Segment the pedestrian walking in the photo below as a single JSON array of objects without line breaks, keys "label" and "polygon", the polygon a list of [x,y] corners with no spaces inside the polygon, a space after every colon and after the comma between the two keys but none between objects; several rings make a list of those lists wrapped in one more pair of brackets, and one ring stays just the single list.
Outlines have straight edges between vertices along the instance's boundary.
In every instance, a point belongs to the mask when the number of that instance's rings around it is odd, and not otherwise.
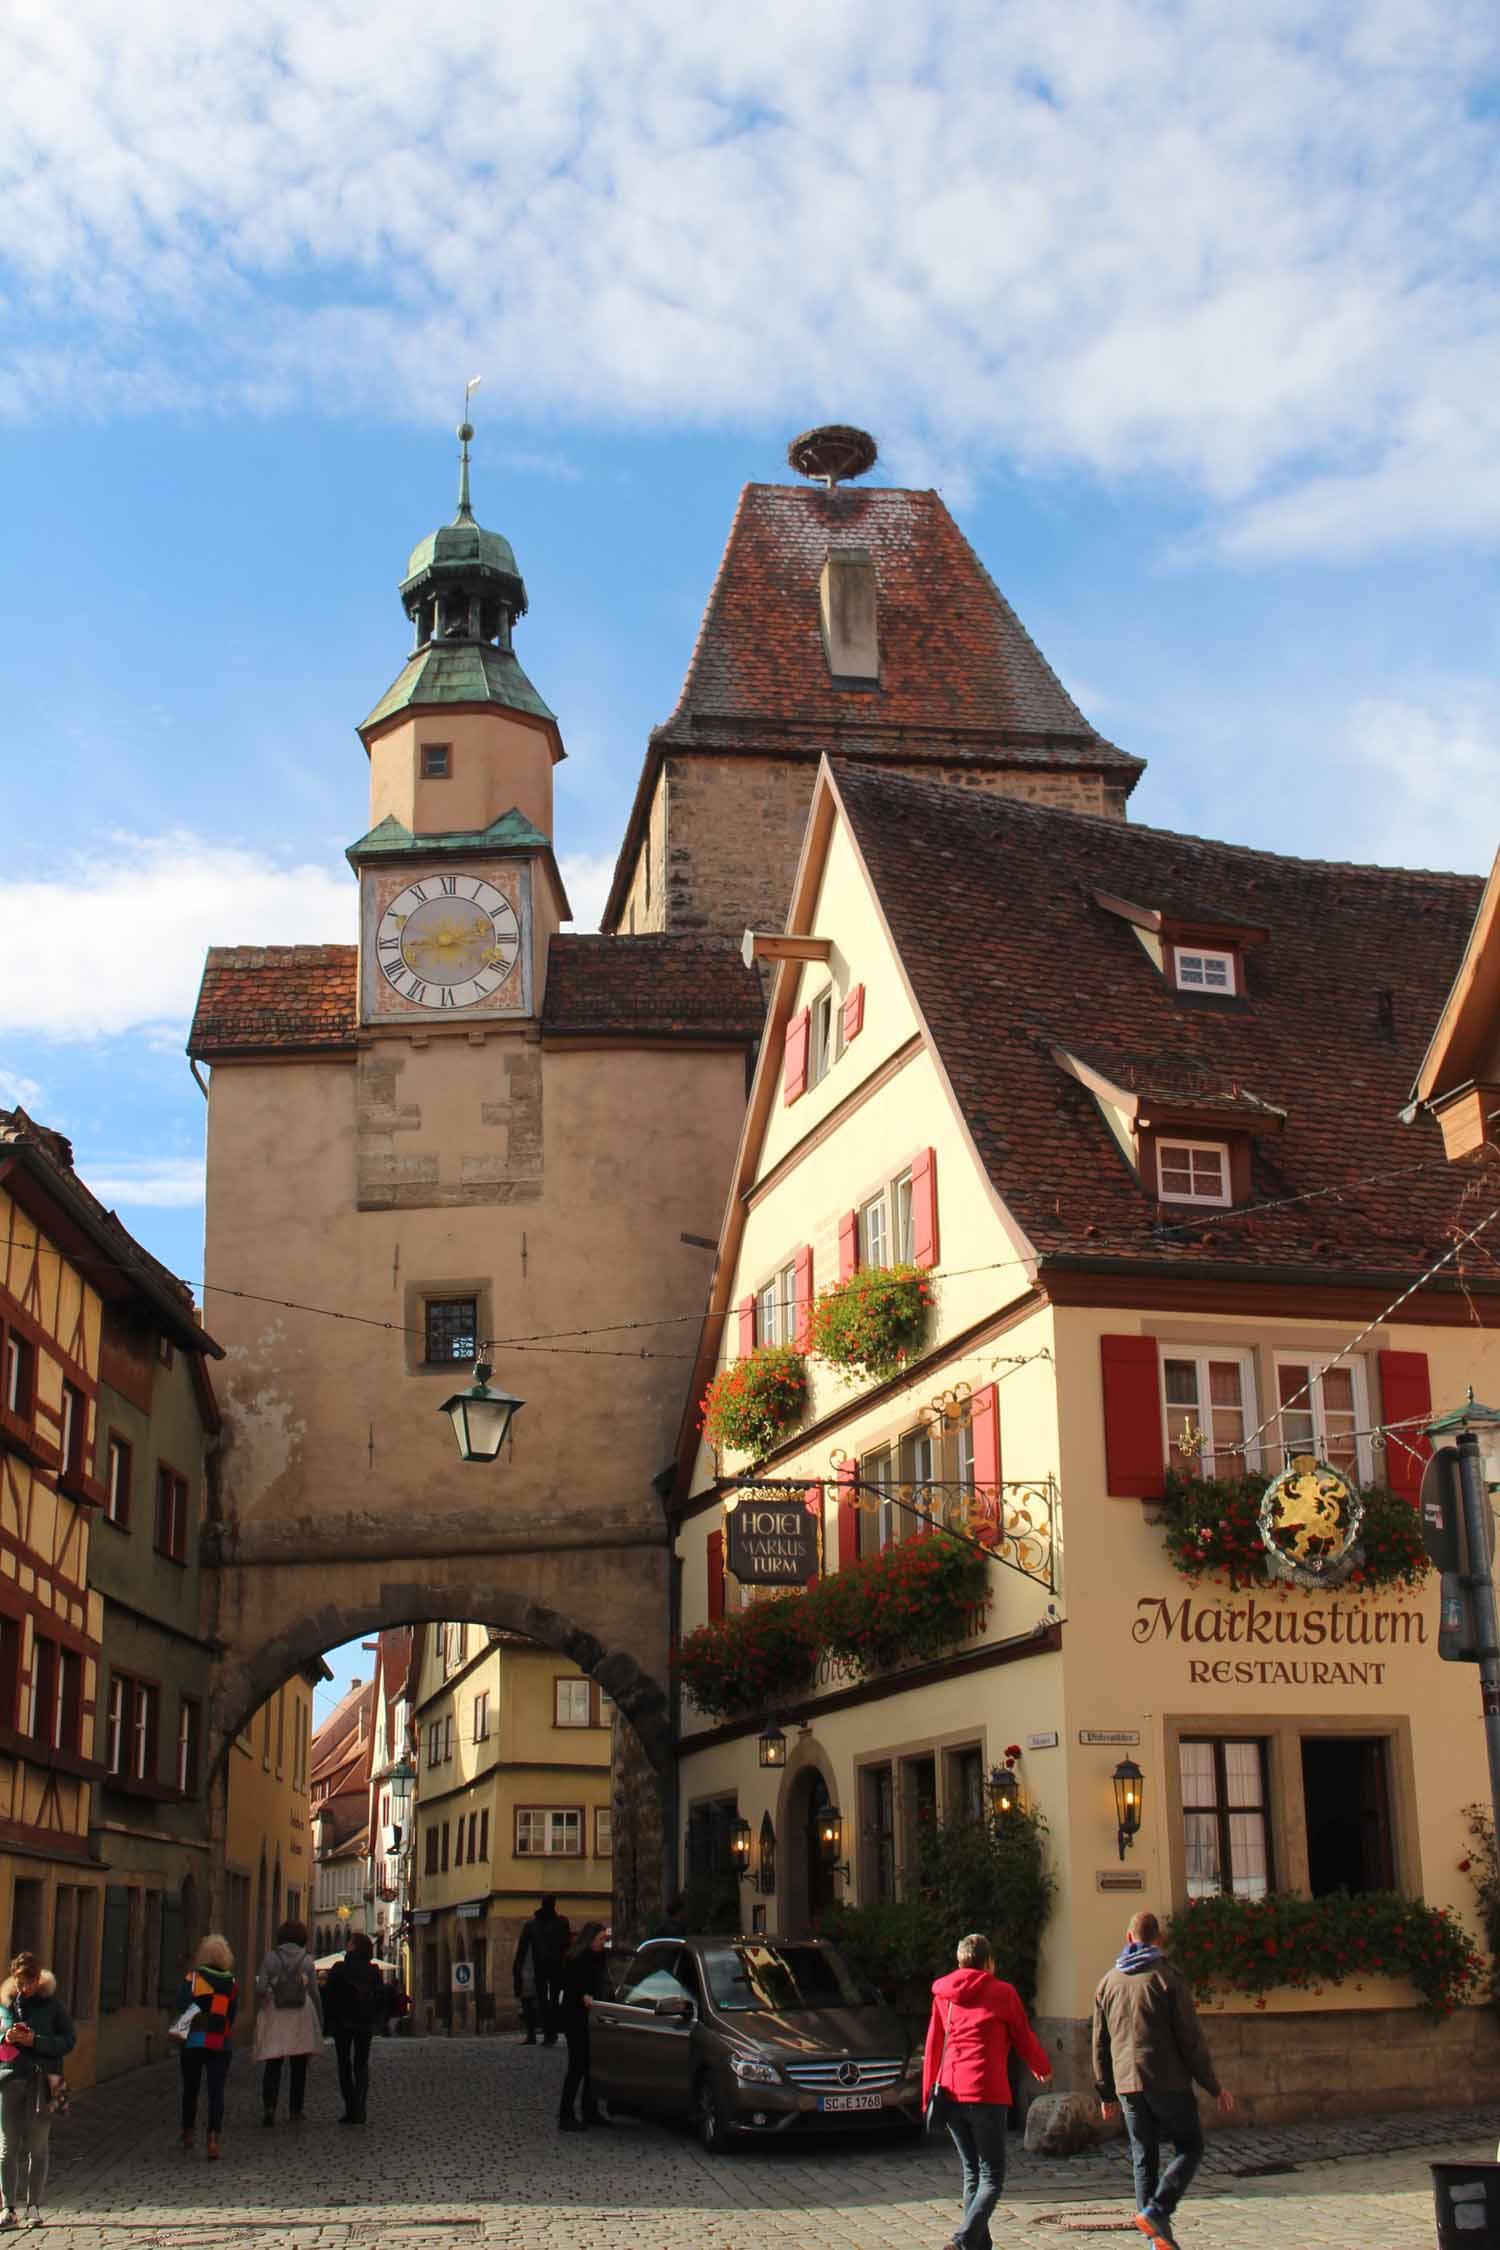
[{"label": "pedestrian walking", "polygon": [[[1143,1909],[1129,1922],[1124,1950],[1099,1985],[1094,1999],[1092,2037],[1095,2086],[1105,2120],[1123,2114],[1133,2164],[1137,2227],[1160,2250],[1178,2250],[1171,2219],[1201,2160],[1204,2140],[1193,2083],[1198,2082],[1227,2115],[1235,2104],[1217,2077],[1186,1978],[1162,1951],[1157,1916]],[[1164,2173],[1159,2166],[1162,2141],[1172,2143],[1174,2154]]]},{"label": "pedestrian walking", "polygon": [[570,1939],[570,1926],[566,1917],[557,1914],[554,1895],[543,1895],[535,1912],[522,1927],[515,1956],[514,1977],[519,1992],[528,1962],[534,1979],[536,2007],[545,2045],[556,2045],[562,1970]]},{"label": "pedestrian walking", "polygon": [[12,1958],[8,1975],[0,1985],[0,2229],[17,2228],[23,2208],[29,2221],[40,2224],[47,2183],[53,2098],[48,2076],[59,2077],[63,2061],[76,2042],[75,2026],[57,1994],[55,1977],[27,1950]]},{"label": "pedestrian walking", "polygon": [[[584,1922],[564,1961],[559,2018],[566,2038],[568,2061],[560,2100],[559,2129],[575,2131],[605,2122],[598,2109],[591,2085],[589,2007],[594,2000],[604,1997],[607,1990],[607,1961],[608,1929],[597,1921]],[[575,2098],[581,2099],[581,2117],[573,2111]]]},{"label": "pedestrian walking", "polygon": [[373,1964],[373,1944],[367,1933],[350,1933],[344,1957],[328,1971],[322,1995],[324,2025],[333,2038],[344,2110],[339,2123],[362,2125],[366,2122],[370,2054],[373,2039],[384,2023],[389,2008],[389,1991],[381,1974]]},{"label": "pedestrian walking", "polygon": [[288,1920],[279,1926],[275,1946],[263,1959],[254,1984],[258,2000],[253,2049],[254,2060],[262,2066],[262,2125],[274,2125],[284,2060],[290,2060],[289,2119],[297,2123],[303,2115],[308,2058],[319,2051],[324,2037],[315,1966],[306,1946],[307,1930],[303,1922]]},{"label": "pedestrian walking", "polygon": [[232,2028],[237,2011],[238,1991],[231,1948],[223,1935],[210,1933],[200,1943],[196,1965],[184,1975],[176,1997],[176,2019],[169,2031],[178,2038],[181,2088],[180,2137],[184,2151],[194,2148],[200,2087],[207,2083],[206,2157],[215,2161],[220,2155],[226,2081],[232,2058]]},{"label": "pedestrian walking", "polygon": [[971,1933],[958,1941],[956,1969],[935,1981],[924,2059],[923,2096],[930,2122],[946,2124],[960,2159],[963,2206],[961,2220],[945,2250],[991,2250],[990,2217],[1003,2191],[1010,2092],[1009,2055],[1013,2046],[1039,2080],[1050,2080],[1051,2063],[1029,2024],[1018,1991],[993,1973],[992,1946],[982,1933]]}]

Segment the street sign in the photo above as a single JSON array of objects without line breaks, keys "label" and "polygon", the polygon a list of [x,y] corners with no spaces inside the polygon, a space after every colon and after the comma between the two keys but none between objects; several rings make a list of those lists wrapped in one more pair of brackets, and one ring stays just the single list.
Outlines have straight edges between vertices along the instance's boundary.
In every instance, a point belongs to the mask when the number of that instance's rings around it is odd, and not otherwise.
[{"label": "street sign", "polygon": [[451,1966],[451,1980],[452,1990],[456,1993],[468,1994],[475,1988],[475,1977],[474,1964],[467,1961],[454,1961]]}]

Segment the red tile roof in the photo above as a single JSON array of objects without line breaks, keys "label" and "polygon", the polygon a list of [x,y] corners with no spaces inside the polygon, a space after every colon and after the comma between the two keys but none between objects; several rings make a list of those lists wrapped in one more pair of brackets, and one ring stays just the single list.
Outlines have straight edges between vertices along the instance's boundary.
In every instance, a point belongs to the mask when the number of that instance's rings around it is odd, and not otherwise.
[{"label": "red tile roof", "polygon": [[548,1034],[676,1037],[749,1042],[760,1035],[766,1004],[758,973],[745,969],[737,942],[725,937],[669,933],[614,937],[561,933],[553,939],[549,956],[542,1028]]},{"label": "red tile roof", "polygon": [[[735,941],[720,937],[669,934],[613,938],[560,932],[551,942],[542,1022],[551,1034],[703,1038],[747,1042],[759,1036],[764,1016],[763,991],[757,973],[745,969]],[[235,1054],[355,1052],[357,1028],[357,949],[351,945],[210,949],[187,1051],[208,1062]]]},{"label": "red tile roof", "polygon": [[[1412,1273],[1444,1247],[1469,1175],[1446,1164],[1434,1123],[1400,1124],[1413,1076],[1461,958],[1481,886],[1475,877],[1304,861],[835,763],[835,780],[912,984],[990,1178],[1044,1261],[1108,1260],[1269,1277],[1273,1270],[1318,1279]],[[1286,1111],[1284,1129],[1253,1141],[1252,1202],[1307,1195],[1376,1174],[1403,1175],[1259,1212],[1164,1216],[1119,1149],[1092,1093],[1058,1061],[1059,1048],[1114,1074],[1135,1066],[1143,1090],[1248,1090],[1256,1104]],[[1211,1004],[1172,992],[1128,924],[1096,903],[1098,889],[1142,900],[1182,896],[1212,900],[1269,935],[1246,956],[1246,1000]],[[1238,1124],[1239,1097],[1226,1104],[1225,1128]]]},{"label": "red tile roof", "polygon": [[353,1051],[357,1024],[357,948],[350,945],[209,948],[188,1047],[189,1055],[209,1062],[225,1055],[280,1051]]}]

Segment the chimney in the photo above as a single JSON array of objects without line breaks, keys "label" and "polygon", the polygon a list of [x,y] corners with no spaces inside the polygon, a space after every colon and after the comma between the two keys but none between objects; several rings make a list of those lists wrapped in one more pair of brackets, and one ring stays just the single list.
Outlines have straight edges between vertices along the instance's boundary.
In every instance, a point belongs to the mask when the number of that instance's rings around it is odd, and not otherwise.
[{"label": "chimney", "polygon": [[861,547],[840,547],[828,549],[819,580],[820,620],[826,658],[835,684],[879,686],[876,572],[869,552]]}]

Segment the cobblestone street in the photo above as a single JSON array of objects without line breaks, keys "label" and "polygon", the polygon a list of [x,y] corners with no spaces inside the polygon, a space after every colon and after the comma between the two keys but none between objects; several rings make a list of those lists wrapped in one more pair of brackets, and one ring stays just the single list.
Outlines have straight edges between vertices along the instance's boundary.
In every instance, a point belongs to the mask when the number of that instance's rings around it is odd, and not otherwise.
[{"label": "cobblestone street", "polygon": [[[177,2071],[167,2063],[75,2098],[74,2114],[56,2127],[46,2237],[59,2250],[226,2250],[329,2246],[329,2250],[381,2250],[384,2245],[523,2245],[568,2250],[939,2250],[955,2222],[955,2164],[947,2145],[805,2144],[708,2159],[684,2133],[628,2121],[586,2137],[560,2138],[553,2122],[563,2051],[526,2051],[506,2039],[378,2041],[372,2065],[371,2125],[341,2130],[330,2049],[312,2067],[305,2122],[261,2128],[252,2068],[243,2055],[233,2065],[223,2158],[214,2166],[175,2147]],[[1494,2154],[1494,2122],[1471,2111],[1364,2124],[1218,2135],[1181,2222],[1184,2250],[1426,2250],[1436,2241],[1427,2159]],[[996,2242],[1132,2239],[1123,2148],[1067,2162],[1038,2162],[1017,2150],[996,2231]]]}]

